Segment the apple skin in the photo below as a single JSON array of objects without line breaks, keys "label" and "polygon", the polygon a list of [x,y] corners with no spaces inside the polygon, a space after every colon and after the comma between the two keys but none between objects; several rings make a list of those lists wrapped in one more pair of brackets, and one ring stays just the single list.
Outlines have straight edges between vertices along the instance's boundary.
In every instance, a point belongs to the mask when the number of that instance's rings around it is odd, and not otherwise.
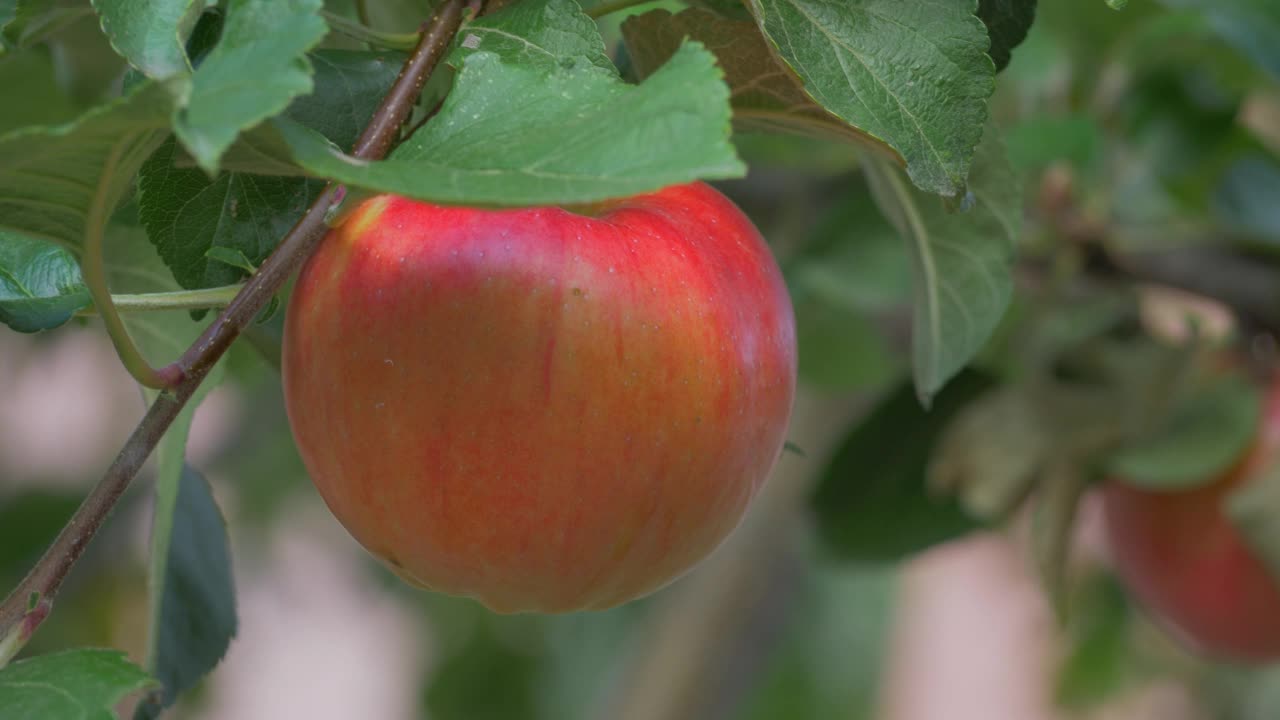
[{"label": "apple skin", "polygon": [[329,235],[301,273],[287,313],[282,369],[287,412],[298,448],[316,487],[336,517],[363,546],[411,583],[448,594],[471,596],[497,612],[555,612],[609,608],[661,588],[710,553],[738,523],[780,454],[794,398],[797,359],[793,309],[776,262],[754,225],[732,202],[704,183],[693,183],[591,207],[588,216],[557,207],[505,210],[437,206],[384,195],[366,201]]},{"label": "apple skin", "polygon": [[1107,483],[1103,490],[1103,505],[1112,558],[1119,577],[1144,607],[1177,638],[1190,647],[1209,656],[1237,662],[1262,663],[1280,659],[1280,582],[1249,546],[1226,513],[1225,503],[1231,492],[1270,469],[1280,458],[1280,379],[1276,379],[1267,393],[1257,439],[1240,460],[1219,478],[1192,490],[1164,492],[1137,488],[1118,482]]}]

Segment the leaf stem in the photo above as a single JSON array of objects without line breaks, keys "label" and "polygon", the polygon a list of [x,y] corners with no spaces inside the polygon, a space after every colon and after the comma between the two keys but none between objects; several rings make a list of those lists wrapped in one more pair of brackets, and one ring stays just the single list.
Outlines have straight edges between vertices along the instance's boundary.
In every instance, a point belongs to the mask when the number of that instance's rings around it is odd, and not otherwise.
[{"label": "leaf stem", "polygon": [[601,3],[591,8],[584,11],[590,18],[598,19],[606,15],[628,9],[632,7],[657,1],[655,0],[613,0]]},{"label": "leaf stem", "polygon": [[388,33],[375,30],[360,22],[353,21],[331,12],[322,10],[321,14],[332,30],[375,47],[379,47],[400,50],[411,50],[417,45],[419,34],[415,33]]},{"label": "leaf stem", "polygon": [[82,274],[91,297],[122,363],[136,381],[148,388],[163,389],[175,383],[178,378],[170,371],[154,369],[135,345],[114,305],[106,275],[104,260],[104,231],[107,221],[107,212],[109,179],[115,174],[122,148],[130,143],[134,136],[129,135],[113,145],[104,165],[102,177],[96,189],[88,211],[84,240],[84,254],[82,260]]},{"label": "leaf stem", "polygon": [[[174,310],[196,310],[226,307],[243,287],[243,283],[202,289],[138,294],[111,294],[112,303],[117,312],[140,312]],[[94,316],[99,314],[95,306],[91,306],[76,313],[82,316]]]},{"label": "leaf stem", "polygon": [[[106,472],[28,575],[0,605],[0,640],[11,655],[21,648],[47,614],[62,583],[170,425],[232,341],[248,326],[294,271],[314,252],[327,229],[325,217],[345,196],[345,187],[330,183],[221,314],[173,366],[180,375],[180,382],[160,393]],[[443,0],[432,15],[418,45],[354,148],[353,155],[366,160],[385,157],[426,81],[447,50],[460,27],[463,0]]]}]

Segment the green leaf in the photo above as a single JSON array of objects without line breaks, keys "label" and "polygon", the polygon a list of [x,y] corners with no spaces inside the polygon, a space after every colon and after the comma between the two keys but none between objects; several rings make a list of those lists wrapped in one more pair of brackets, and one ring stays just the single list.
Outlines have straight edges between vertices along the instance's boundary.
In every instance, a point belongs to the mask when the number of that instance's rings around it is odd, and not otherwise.
[{"label": "green leaf", "polygon": [[129,694],[155,685],[155,681],[126,659],[123,652],[101,649],[79,649],[38,656],[14,663],[0,670],[0,716],[7,720],[103,720],[116,717],[113,707]]},{"label": "green leaf", "polygon": [[[590,202],[631,195],[694,179],[737,177],[745,171],[727,139],[729,117],[728,94],[711,55],[695,43],[685,45],[662,70],[637,87],[626,84],[584,59],[564,62],[552,72],[507,64],[490,52],[469,55],[441,111],[383,162],[368,163],[348,157],[316,134],[288,121],[276,122],[301,165],[319,176],[359,187],[439,202],[509,206]],[[519,142],[500,142],[499,138],[519,138]]]},{"label": "green leaf", "polygon": [[1280,4],[1272,0],[1164,0],[1165,4],[1175,8],[1192,9],[1203,13],[1213,29],[1236,48],[1275,78],[1280,80]]},{"label": "green leaf", "polygon": [[1035,17],[1037,0],[980,0],[977,15],[987,27],[991,44],[988,54],[994,62],[998,73],[1007,66],[1011,58],[1011,51],[1025,39]]},{"label": "green leaf", "polygon": [[1020,231],[1022,208],[1020,182],[1008,164],[994,128],[990,128],[975,158],[966,202],[973,206],[952,213],[942,201],[906,186],[894,170],[878,162],[865,165],[877,203],[909,245],[915,259],[915,308],[913,326],[914,375],[918,392],[924,402],[981,349],[1007,309],[1012,293],[1011,269],[1014,243]]},{"label": "green leaf", "polygon": [[932,410],[921,409],[909,384],[901,384],[887,395],[842,443],[821,474],[811,505],[816,515],[820,536],[838,558],[864,562],[895,562],[911,554],[962,535],[982,526],[979,521],[965,513],[953,497],[937,497],[929,488],[927,468],[931,451],[938,443],[949,420],[992,385],[988,378],[968,371],[960,375],[936,397]]},{"label": "green leaf", "polygon": [[169,533],[166,558],[160,563],[154,557],[152,571],[161,573],[151,581],[161,587],[159,609],[153,613],[150,663],[152,671],[163,684],[163,692],[146,700],[135,713],[135,720],[157,718],[162,709],[173,704],[179,694],[192,687],[222,659],[237,628],[237,621],[230,555],[225,524],[204,477],[188,466],[182,471],[177,494],[171,507],[157,500],[154,534]]},{"label": "green leaf", "polygon": [[200,169],[175,167],[176,142],[170,141],[161,146],[142,167],[139,185],[139,214],[151,240],[182,288],[203,288],[235,283],[245,276],[245,272],[226,263],[210,262],[208,252],[213,249],[226,249],[241,253],[254,265],[261,264],[322,189],[322,183],[301,178],[270,177],[223,171],[212,180]]},{"label": "green leaf", "polygon": [[147,82],[117,101],[95,108],[68,125],[25,128],[0,136],[0,226],[36,237],[54,240],[74,248],[81,244],[88,212],[95,193],[105,192],[106,207],[113,208],[132,184],[137,169],[166,136],[175,91],[180,93],[183,81],[173,80],[163,83]]},{"label": "green leaf", "polygon": [[1255,436],[1261,412],[1261,402],[1258,391],[1244,378],[1228,377],[1190,393],[1155,428],[1111,455],[1106,462],[1108,473],[1135,487],[1165,490],[1182,490],[1201,486],[1217,477],[1243,454]]},{"label": "green leaf", "polygon": [[887,0],[748,0],[760,26],[784,62],[800,76],[807,93],[828,110],[894,150],[902,158],[912,181],[922,190],[950,196],[963,192],[972,158],[988,116],[986,101],[994,89],[994,65],[986,53],[989,42],[984,24],[973,14],[977,1]]},{"label": "green leaf", "polygon": [[28,333],[54,328],[68,321],[74,313],[90,304],[89,292],[83,283],[76,258],[64,248],[44,241],[32,239],[0,230],[0,321],[15,330]]},{"label": "green leaf", "polygon": [[584,58],[597,67],[613,72],[614,66],[605,51],[604,43],[594,21],[584,13],[575,0],[524,0],[467,25],[450,55],[450,63],[460,66],[466,57],[477,52],[489,52],[497,55],[505,62],[552,71],[563,59]]},{"label": "green leaf", "polygon": [[[150,239],[183,288],[212,287],[236,282],[246,274],[232,265],[210,261],[210,251],[221,247],[243,255],[252,266],[260,265],[323,188],[323,182],[301,178],[283,178],[224,171],[212,179],[200,169],[184,166],[181,152],[172,141],[158,149],[140,170],[139,213]],[[318,131],[340,146],[351,146],[398,75],[400,54],[341,51],[320,51],[309,56],[316,69],[316,91],[294,101],[284,115]]]},{"label": "green leaf", "polygon": [[206,4],[192,0],[93,0],[92,4],[99,16],[103,30],[110,40],[112,47],[134,67],[148,77],[163,78],[191,70],[183,43]]},{"label": "green leaf", "polygon": [[1134,664],[1134,648],[1128,633],[1132,612],[1125,592],[1111,574],[1101,574],[1079,589],[1080,598],[1073,603],[1067,630],[1068,652],[1057,673],[1055,696],[1059,707],[1078,713],[1087,712],[1112,699],[1137,679]]},{"label": "green leaf", "polygon": [[885,146],[826,110],[806,93],[798,76],[773,56],[766,40],[754,22],[726,19],[706,10],[690,9],[674,15],[665,10],[656,10],[628,18],[621,27],[635,73],[643,79],[660,69],[688,38],[701,43],[714,53],[730,88],[734,122],[739,131],[785,132],[824,139],[851,142],[885,152]]},{"label": "green leaf", "polygon": [[205,58],[192,77],[191,93],[184,106],[174,116],[174,131],[201,168],[211,174],[217,169],[220,157],[242,131],[282,112],[292,99],[312,91],[312,67],[304,54],[325,36],[328,28],[318,14],[322,0],[232,0],[219,43]]}]

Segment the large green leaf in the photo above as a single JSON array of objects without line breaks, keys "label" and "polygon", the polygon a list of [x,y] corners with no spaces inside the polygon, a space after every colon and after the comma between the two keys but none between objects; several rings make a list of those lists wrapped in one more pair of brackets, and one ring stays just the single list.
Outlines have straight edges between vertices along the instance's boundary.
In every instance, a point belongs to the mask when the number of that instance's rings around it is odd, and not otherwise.
[{"label": "large green leaf", "polygon": [[96,194],[103,193],[105,208],[113,208],[130,187],[139,166],[166,136],[175,94],[181,94],[185,82],[177,78],[163,83],[146,82],[115,102],[91,110],[72,122],[61,126],[23,128],[0,136],[0,226],[36,237],[58,241],[72,248],[81,245],[89,208]]},{"label": "large green leaf", "polygon": [[970,162],[988,116],[987,100],[994,88],[994,66],[988,55],[987,29],[975,15],[976,0],[748,0],[758,22],[784,62],[799,75],[808,94],[829,111],[895,150],[902,158],[912,181],[922,190],[950,196],[960,193],[966,185]]},{"label": "large green leaf", "polygon": [[80,649],[39,656],[15,663],[0,670],[0,716],[7,720],[103,720],[116,717],[113,707],[127,695],[152,686],[156,682],[140,669],[128,661],[123,652],[101,649]]},{"label": "large green leaf", "polygon": [[584,58],[569,59],[550,70],[510,65],[491,52],[476,52],[465,59],[454,87],[437,116],[396,149],[388,161],[369,163],[349,158],[317,134],[289,121],[277,123],[299,163],[316,175],[360,187],[440,202],[493,205],[529,205],[590,202],[639,193],[700,178],[721,178],[741,175],[744,170],[727,139],[729,118],[728,92],[710,54],[692,42],[681,49],[663,69],[638,86],[630,86]]},{"label": "large green leaf", "polygon": [[294,98],[312,92],[312,67],[305,54],[325,36],[328,28],[318,14],[322,0],[231,0],[219,43],[210,51],[192,77],[191,93],[174,118],[174,131],[200,167],[211,173],[217,169],[220,157],[241,132],[283,111]]},{"label": "large green leaf", "polygon": [[876,201],[912,249],[916,264],[915,285],[916,300],[913,327],[914,374],[919,395],[926,401],[982,348],[1008,306],[1012,292],[1011,268],[1014,242],[1020,231],[1022,210],[1020,182],[1008,164],[994,128],[989,128],[975,160],[966,201],[971,207],[952,210],[943,201],[908,187],[892,168],[880,163],[866,164]]},{"label": "large green leaf", "polygon": [[205,3],[192,0],[93,0],[92,4],[100,18],[103,30],[108,36],[113,47],[135,68],[148,77],[161,78],[191,71],[184,46],[185,39],[203,10]]},{"label": "large green leaf", "polygon": [[66,249],[46,241],[36,240],[0,230],[0,322],[20,332],[35,332],[56,327],[66,322],[77,311],[91,303],[87,288],[83,284],[76,258]]}]

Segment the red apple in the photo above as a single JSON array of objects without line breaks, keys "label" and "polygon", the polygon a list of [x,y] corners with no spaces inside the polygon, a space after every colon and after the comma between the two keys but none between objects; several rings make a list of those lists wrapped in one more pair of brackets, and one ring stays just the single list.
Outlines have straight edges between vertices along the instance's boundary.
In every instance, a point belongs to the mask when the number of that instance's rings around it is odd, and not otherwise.
[{"label": "red apple", "polygon": [[1266,401],[1258,435],[1251,448],[1232,468],[1206,485],[1182,492],[1141,489],[1118,482],[1107,483],[1103,492],[1106,523],[1117,574],[1144,607],[1190,647],[1212,656],[1244,662],[1264,662],[1280,659],[1280,582],[1240,535],[1223,506],[1230,492],[1271,470],[1280,459],[1280,381],[1275,382]]},{"label": "red apple", "polygon": [[358,541],[414,585],[472,597],[498,612],[603,609],[652,592],[678,576],[712,551],[738,523],[779,456],[794,396],[796,349],[792,308],[779,269],[757,230],[739,209],[708,185],[697,183],[591,207],[496,210],[438,206],[386,195],[367,200],[330,235],[302,272],[288,310],[283,361],[285,401],[296,442],[313,481],[332,511]]}]

